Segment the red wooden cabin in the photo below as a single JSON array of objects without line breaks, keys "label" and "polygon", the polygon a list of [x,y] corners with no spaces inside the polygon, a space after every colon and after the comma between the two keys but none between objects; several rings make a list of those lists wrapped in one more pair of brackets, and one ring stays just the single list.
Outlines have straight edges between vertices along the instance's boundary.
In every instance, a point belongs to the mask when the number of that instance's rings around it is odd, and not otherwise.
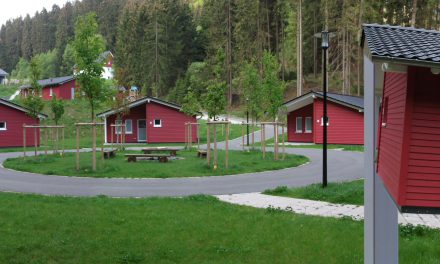
[{"label": "red wooden cabin", "polygon": [[[45,100],[52,100],[53,96],[55,95],[57,99],[69,100],[73,100],[75,97],[76,86],[75,85],[75,76],[65,76],[63,77],[59,77],[47,79],[39,80],[38,82],[42,87],[42,98]],[[26,97],[30,92],[31,85],[29,84],[20,87],[21,90],[20,93],[22,97]]]},{"label": "red wooden cabin", "polygon": [[[197,121],[195,116],[189,116],[182,112],[180,106],[152,97],[145,97],[132,102],[126,106],[129,110],[129,113],[124,115],[121,119],[117,120],[117,114],[121,111],[113,110],[108,110],[97,115],[98,117],[103,118],[106,125],[106,143],[110,143],[112,138],[111,131],[111,124],[118,124],[125,123],[125,142],[130,143],[168,143],[185,142],[185,123],[190,122],[194,123]],[[197,132],[194,125],[192,138],[195,143],[197,140]],[[117,131],[113,128],[113,142],[116,142]]]},{"label": "red wooden cabin", "polygon": [[[364,144],[363,125],[363,98],[354,96],[343,95],[334,93],[328,93],[328,144]],[[323,140],[323,125],[322,121],[323,111],[323,96],[321,92],[312,92],[308,93],[287,102],[283,105],[287,111],[287,130],[289,142],[304,142],[309,143],[322,144]]]},{"label": "red wooden cabin", "polygon": [[[19,105],[9,101],[0,98],[0,147],[23,147],[23,124],[30,125],[39,125],[41,119],[47,118],[47,116],[43,114],[40,114],[38,119],[34,119],[27,115],[28,110]],[[33,131],[26,134],[26,145],[34,146],[34,135]],[[37,129],[37,145],[41,144],[40,143],[39,138],[39,129]]]},{"label": "red wooden cabin", "polygon": [[380,112],[378,120],[379,124],[378,135],[377,172],[386,187],[388,192],[402,211],[432,212],[440,209],[440,88],[440,32],[434,31],[400,27],[375,25],[365,25],[363,36],[364,48],[375,64],[376,72],[375,78],[383,87]]}]

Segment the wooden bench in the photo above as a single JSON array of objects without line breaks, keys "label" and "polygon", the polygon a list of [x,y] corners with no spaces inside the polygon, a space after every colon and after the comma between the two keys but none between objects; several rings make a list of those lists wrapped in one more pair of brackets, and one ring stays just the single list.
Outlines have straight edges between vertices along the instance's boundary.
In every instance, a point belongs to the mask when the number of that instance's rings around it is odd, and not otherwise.
[{"label": "wooden bench", "polygon": [[126,157],[128,162],[136,162],[138,158],[145,158],[156,159],[160,162],[163,163],[168,162],[168,158],[172,155],[164,154],[125,154]]},{"label": "wooden bench", "polygon": [[103,153],[104,154],[104,158],[107,159],[112,158],[116,156],[116,153],[117,149],[105,149]]},{"label": "wooden bench", "polygon": [[197,156],[200,158],[206,158],[207,156],[207,150],[200,150],[200,148],[197,152]]},{"label": "wooden bench", "polygon": [[148,148],[143,148],[141,151],[145,154],[152,154],[154,152],[169,152],[171,156],[177,156],[177,151],[181,150],[179,148],[165,147],[146,147]]}]

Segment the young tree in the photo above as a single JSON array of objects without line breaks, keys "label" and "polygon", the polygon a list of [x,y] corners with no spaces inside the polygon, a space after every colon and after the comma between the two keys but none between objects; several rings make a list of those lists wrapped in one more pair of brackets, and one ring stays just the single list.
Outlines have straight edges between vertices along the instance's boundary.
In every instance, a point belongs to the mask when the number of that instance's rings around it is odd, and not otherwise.
[{"label": "young tree", "polygon": [[245,63],[240,74],[241,80],[241,85],[243,89],[243,93],[244,99],[246,103],[246,108],[249,113],[256,119],[260,117],[262,113],[262,92],[261,79],[259,75],[258,70],[252,63]]},{"label": "young tree", "polygon": [[38,81],[40,74],[40,68],[36,59],[32,58],[29,66],[30,68],[30,75],[31,91],[27,97],[22,102],[27,109],[29,110],[28,115],[33,118],[38,118],[38,116],[44,108],[44,104],[42,100],[39,95],[41,94],[41,86],[38,82]]},{"label": "young tree", "polygon": [[217,53],[216,60],[213,71],[214,73],[214,78],[209,81],[208,82],[207,92],[204,96],[204,107],[208,114],[209,118],[216,120],[219,115],[225,112],[227,101],[225,95],[227,86],[225,81],[222,78],[224,72],[223,67],[225,59],[225,54],[223,50],[219,49]]},{"label": "young tree", "polygon": [[101,74],[103,70],[101,62],[96,61],[105,48],[105,42],[101,35],[98,34],[98,24],[96,21],[94,13],[89,13],[78,18],[75,27],[75,38],[73,42],[74,56],[78,71],[76,75],[76,79],[80,86],[81,91],[89,102],[91,109],[91,120],[95,121],[95,109],[105,98],[106,91],[105,91],[101,77]]},{"label": "young tree", "polygon": [[266,51],[263,56],[263,65],[264,69],[262,81],[262,97],[264,101],[262,104],[265,110],[267,116],[274,120],[275,120],[278,114],[280,108],[283,104],[284,96],[284,91],[286,86],[284,82],[279,78],[279,72],[280,66],[275,56],[273,56],[270,52]]},{"label": "young tree", "polygon": [[57,100],[56,95],[53,95],[53,97],[51,103],[51,110],[53,114],[53,119],[55,123],[57,126],[60,119],[64,113],[64,105],[62,100]]},{"label": "young tree", "polygon": [[201,107],[198,99],[195,93],[191,90],[189,90],[185,96],[183,101],[182,108],[182,112],[190,116],[198,115],[196,114],[200,113]]}]

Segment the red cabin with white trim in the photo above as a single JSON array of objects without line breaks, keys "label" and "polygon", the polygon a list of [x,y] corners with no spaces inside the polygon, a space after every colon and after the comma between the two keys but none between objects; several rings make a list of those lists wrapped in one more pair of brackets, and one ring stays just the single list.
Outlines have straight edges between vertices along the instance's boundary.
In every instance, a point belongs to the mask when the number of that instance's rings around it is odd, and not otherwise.
[{"label": "red cabin with white trim", "polygon": [[[47,79],[39,80],[38,82],[42,88],[42,93],[41,97],[45,100],[52,100],[53,96],[56,96],[57,99],[68,100],[73,100],[75,97],[76,87],[75,76],[65,76],[63,77],[59,77]],[[28,84],[20,87],[21,91],[20,92],[20,96],[24,97],[28,96],[31,90],[31,86]]]},{"label": "red cabin with white trim", "polygon": [[[112,142],[112,137],[114,143],[117,142],[117,134],[119,130],[111,128],[111,124],[125,124],[125,142],[130,143],[176,143],[185,142],[185,123],[189,122],[193,123],[197,122],[196,116],[189,116],[182,112],[180,106],[152,97],[144,97],[125,106],[130,109],[128,114],[123,115],[121,119],[117,120],[117,114],[121,111],[113,110],[109,110],[96,115],[105,120],[106,132],[106,143]],[[192,136],[193,143],[197,141],[197,130],[194,125]]]},{"label": "red cabin with white trim", "polygon": [[[354,96],[343,95],[334,93],[328,93],[328,144],[364,144],[363,108],[363,98]],[[321,92],[313,92],[313,91],[285,103],[284,106],[288,112],[287,117],[287,130],[289,142],[298,142],[322,144],[323,140],[323,125],[322,121],[323,111],[323,96]]]},{"label": "red cabin with white trim", "polygon": [[372,24],[364,26],[363,38],[365,53],[374,64],[375,69],[374,76],[364,76],[375,80],[376,94],[382,94],[380,110],[378,119],[377,156],[376,169],[388,192],[402,212],[440,212],[440,206],[440,70],[440,32],[429,30]]},{"label": "red cabin with white trim", "polygon": [[[47,116],[43,114],[39,114],[39,119],[34,119],[27,115],[29,111],[23,107],[12,102],[0,98],[0,147],[23,147],[23,124],[30,125],[39,125],[41,119],[47,118]],[[33,129],[27,129],[28,131],[26,135],[26,145],[30,146],[34,146],[34,133]],[[36,131],[37,133],[37,145],[41,144],[40,143],[40,131],[37,127]]]}]

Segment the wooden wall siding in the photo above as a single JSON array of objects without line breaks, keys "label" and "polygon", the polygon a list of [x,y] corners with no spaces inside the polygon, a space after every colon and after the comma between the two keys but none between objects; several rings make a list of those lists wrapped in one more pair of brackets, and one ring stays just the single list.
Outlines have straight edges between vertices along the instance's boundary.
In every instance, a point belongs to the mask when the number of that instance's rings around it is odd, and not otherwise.
[{"label": "wooden wall siding", "polygon": [[[0,147],[23,147],[23,131],[22,124],[32,125],[39,124],[39,120],[33,119],[27,115],[23,112],[7,106],[0,104],[0,122],[6,121],[7,125],[7,131],[0,131]],[[26,134],[26,146],[34,146],[34,129],[27,129]],[[37,143],[39,146],[40,140],[40,132],[37,128]]]},{"label": "wooden wall siding", "polygon": [[414,90],[413,109],[411,117],[411,131],[409,143],[408,175],[406,185],[407,193],[406,200],[406,204],[410,206],[423,206],[440,207],[440,88],[440,76],[432,74],[429,68],[410,67],[408,73],[414,80],[408,84],[413,86]]},{"label": "wooden wall siding", "polygon": [[[71,88],[76,86],[75,85],[75,79],[71,81],[63,84],[59,86],[56,86],[52,87],[53,92],[54,95],[56,95],[57,99],[70,100],[72,100],[71,93]],[[42,98],[45,100],[52,100],[52,98],[50,95],[50,89],[51,87],[43,87],[42,92]]]},{"label": "wooden wall siding", "polygon": [[[130,110],[129,114],[125,116],[122,118],[122,122],[125,123],[125,120],[130,119],[132,120],[132,134],[126,134],[125,138],[125,142],[128,143],[136,143],[138,142],[138,138],[137,121],[140,119],[146,119],[145,111],[146,107],[144,103],[143,105],[138,106],[131,109]],[[107,142],[111,143],[111,124],[115,124],[116,115],[112,115],[107,117]],[[113,133],[113,141],[116,142],[116,132],[114,128]],[[147,141],[148,139],[148,130],[147,132]]]},{"label": "wooden wall siding", "polygon": [[[287,125],[288,141],[291,142],[302,142],[313,143],[313,118],[314,120],[313,113],[313,104],[311,104],[304,107],[288,113],[287,118]],[[305,133],[305,118],[307,117],[311,117],[312,119],[312,133]],[[298,117],[302,117],[302,121],[303,131],[302,133],[297,133],[296,130],[296,118]]]},{"label": "wooden wall siding", "polygon": [[386,127],[382,127],[379,123],[379,142],[380,150],[378,153],[378,173],[381,177],[395,201],[398,201],[399,183],[400,185],[399,178],[401,173],[403,136],[407,85],[407,74],[401,73],[394,73],[386,72],[384,78],[384,85],[383,98],[388,97],[388,114]]},{"label": "wooden wall siding", "polygon": [[[185,114],[175,109],[152,102],[147,104],[146,110],[147,120],[147,142],[152,143],[162,143],[185,142],[185,122],[196,122],[196,118],[188,116]],[[154,119],[162,119],[162,127],[154,127]],[[192,138],[193,142],[197,142],[197,133],[195,127],[193,129],[193,134]]]},{"label": "wooden wall siding", "polygon": [[[329,144],[364,144],[364,123],[363,112],[338,104],[332,102],[328,102],[328,116],[329,118],[328,135],[327,139]],[[317,97],[314,101],[314,128],[314,142],[321,145],[323,142],[323,128],[321,125],[321,119],[323,111],[323,100]]]}]

